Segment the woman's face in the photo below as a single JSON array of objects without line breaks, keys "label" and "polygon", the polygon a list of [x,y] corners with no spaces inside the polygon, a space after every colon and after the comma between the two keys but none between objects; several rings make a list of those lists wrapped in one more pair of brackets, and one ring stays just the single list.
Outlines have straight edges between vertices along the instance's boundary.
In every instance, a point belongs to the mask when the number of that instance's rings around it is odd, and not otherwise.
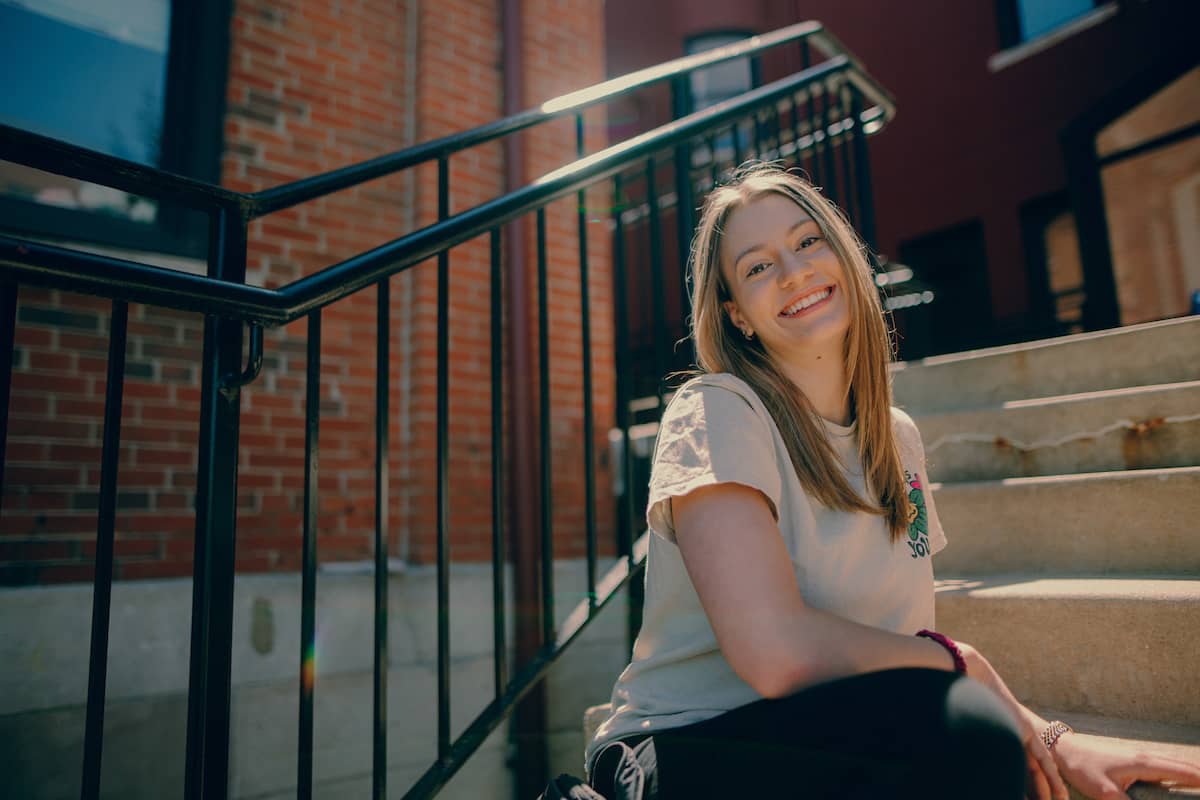
[{"label": "woman's face", "polygon": [[726,221],[721,249],[721,269],[733,299],[723,304],[733,323],[744,332],[753,332],[773,359],[785,362],[798,356],[827,355],[840,356],[850,320],[845,270],[815,220],[789,197],[769,192],[732,211]]}]

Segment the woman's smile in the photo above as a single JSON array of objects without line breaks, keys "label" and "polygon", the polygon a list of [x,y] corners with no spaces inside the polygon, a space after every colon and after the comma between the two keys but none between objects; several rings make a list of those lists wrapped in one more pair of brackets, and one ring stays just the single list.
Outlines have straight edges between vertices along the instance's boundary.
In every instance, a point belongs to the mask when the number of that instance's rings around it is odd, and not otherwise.
[{"label": "woman's smile", "polygon": [[784,318],[792,318],[813,312],[828,305],[836,289],[835,285],[829,285],[801,295],[787,305],[778,315]]}]

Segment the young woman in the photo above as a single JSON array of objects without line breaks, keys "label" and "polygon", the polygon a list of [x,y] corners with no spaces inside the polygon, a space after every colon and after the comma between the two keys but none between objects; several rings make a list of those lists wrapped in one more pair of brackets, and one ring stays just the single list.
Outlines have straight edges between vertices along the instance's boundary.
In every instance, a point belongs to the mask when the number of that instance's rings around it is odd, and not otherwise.
[{"label": "young woman", "polygon": [[702,798],[973,798],[1067,798],[1063,777],[1093,798],[1120,798],[1137,778],[1200,785],[1200,769],[1181,762],[1100,750],[1020,705],[981,653],[934,633],[933,555],[946,544],[927,481],[921,437],[909,416],[891,406],[889,336],[863,245],[836,208],[800,177],[759,164],[709,194],[693,245],[693,333],[702,372],[679,389],[660,422],[647,511],[650,529],[644,619],[631,662],[614,687],[612,712],[589,745],[586,759],[594,785],[609,797]]}]

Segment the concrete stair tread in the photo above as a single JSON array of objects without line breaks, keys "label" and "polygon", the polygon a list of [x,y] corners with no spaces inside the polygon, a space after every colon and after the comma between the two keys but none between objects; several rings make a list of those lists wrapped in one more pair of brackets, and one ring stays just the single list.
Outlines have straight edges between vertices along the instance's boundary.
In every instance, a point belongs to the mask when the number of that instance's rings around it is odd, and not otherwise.
[{"label": "concrete stair tread", "polygon": [[935,558],[935,569],[940,574],[968,573],[991,574],[1027,571],[1064,575],[1152,575],[1164,573],[1200,576],[1200,535],[1196,534],[1200,510],[1200,467],[1190,466],[954,482],[930,483],[938,513],[950,545]]},{"label": "concrete stair tread", "polygon": [[1096,342],[1117,337],[1127,337],[1134,334],[1162,329],[1169,330],[1183,327],[1200,326],[1200,318],[1188,317],[1179,319],[1162,320],[1096,331],[1092,331],[1006,345],[1002,345],[929,357],[911,362],[898,362],[914,366],[934,366],[1007,355],[1073,347],[1083,343]]},{"label": "concrete stair tread", "polygon": [[1110,397],[1120,397],[1150,394],[1178,388],[1193,387],[1200,387],[1200,380],[1189,380],[1093,390],[1009,400],[998,403],[993,407],[1006,409],[1023,408],[1064,403],[1079,402]]},{"label": "concrete stair tread", "polygon": [[1196,665],[1200,663],[1200,636],[1195,635],[1200,614],[1200,577],[1191,575],[1119,576],[1061,576],[1027,572],[991,575],[943,575],[936,585],[936,623],[939,630],[974,645],[989,659],[1017,695],[1032,704],[1101,715],[1200,725],[1200,696],[1195,687]]},{"label": "concrete stair tread", "polygon": [[[1179,725],[1149,720],[1134,720],[1048,709],[1035,709],[1044,719],[1061,719],[1074,728],[1077,733],[1110,744],[1122,744],[1132,749],[1200,765],[1200,726]],[[1171,798],[1200,797],[1200,789],[1170,788],[1162,785],[1138,784],[1131,788],[1130,794],[1136,800],[1167,800]],[[1082,800],[1084,795],[1072,790],[1072,800]]]},{"label": "concrete stair tread", "polygon": [[894,364],[891,368],[897,404],[929,412],[974,409],[1037,396],[1063,395],[1125,387],[1200,379],[1200,317],[1189,317],[932,357],[922,360]]},{"label": "concrete stair tread", "polygon": [[1020,400],[967,410],[951,410],[928,413],[916,408],[911,413],[923,436],[930,476],[933,481],[962,481],[1085,472],[1192,466],[1200,464],[1200,380],[1187,381]]},{"label": "concrete stair tread", "polygon": [[1200,610],[1200,578],[1192,575],[1126,576],[1051,576],[1027,573],[1004,573],[991,575],[939,577],[935,583],[935,590],[939,595],[945,592],[962,592],[971,596],[991,599],[1026,598],[1065,600],[1069,599],[1185,602],[1196,604]]},{"label": "concrete stair tread", "polygon": [[1200,466],[1171,467],[1083,472],[1048,475],[1018,476],[1007,478],[958,481],[936,481],[931,483],[931,489],[936,492],[944,489],[965,486],[993,486],[1014,487],[1051,485],[1108,480],[1113,481],[1137,478],[1183,476],[1200,476]]},{"label": "concrete stair tread", "polygon": [[1124,398],[1137,398],[1156,395],[1166,392],[1186,391],[1200,388],[1200,380],[1189,380],[1164,383],[1160,383],[1059,394],[1025,397],[967,409],[935,411],[925,412],[919,409],[907,410],[916,422],[928,419],[952,419],[959,416],[972,416],[982,413],[1021,409],[1032,409],[1078,403],[1090,403],[1104,400]]}]

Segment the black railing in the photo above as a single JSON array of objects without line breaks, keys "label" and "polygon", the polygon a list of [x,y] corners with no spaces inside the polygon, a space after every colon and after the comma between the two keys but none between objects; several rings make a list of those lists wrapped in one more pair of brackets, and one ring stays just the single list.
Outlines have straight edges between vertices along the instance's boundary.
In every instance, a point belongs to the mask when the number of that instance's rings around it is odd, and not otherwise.
[{"label": "black railing", "polygon": [[[684,262],[694,221],[694,201],[745,157],[788,160],[810,172],[851,215],[870,240],[873,224],[866,136],[882,128],[894,111],[888,95],[818,23],[807,23],[615,79],[490,125],[310,179],[254,194],[230,192],[10,128],[0,127],[0,158],[209,213],[208,274],[203,277],[0,235],[0,455],[6,447],[16,303],[19,283],[111,298],[112,313],[105,407],[83,785],[84,798],[99,795],[127,309],[131,302],[205,314],[185,779],[186,797],[223,798],[228,792],[233,602],[240,388],[256,378],[263,362],[263,328],[307,320],[298,795],[312,793],[316,543],[321,324],[324,308],[364,289],[377,286],[373,794],[386,795],[386,728],[389,357],[389,277],[432,258],[437,262],[437,758],[405,797],[428,797],[439,789],[642,563],[633,544],[637,511],[630,432],[635,399],[654,394],[662,404],[662,376],[691,354],[672,353],[670,341],[682,332],[686,310]],[[450,731],[448,405],[450,250],[484,234],[488,237],[491,281],[491,402],[495,698],[456,739]],[[504,578],[501,334],[501,244],[505,223],[533,214],[536,228],[540,440],[541,648],[529,662],[510,667],[507,660]],[[438,222],[277,289],[246,286],[247,224],[260,216],[429,161],[438,165]],[[571,195],[577,199],[585,438],[587,596],[556,629],[554,609],[550,371],[546,222],[548,204]],[[598,575],[592,353],[585,190],[610,187],[616,359],[616,427],[622,431],[623,492],[617,517],[617,565]],[[661,80],[684,93],[691,71],[789,44],[799,46],[804,70],[589,155],[583,149],[582,110]],[[578,159],[527,185],[458,214],[450,214],[449,158],[456,152],[564,115],[575,115]],[[244,325],[250,326],[249,364],[242,361]],[[827,57],[813,64],[810,42]],[[647,233],[649,248],[630,246]]]}]

